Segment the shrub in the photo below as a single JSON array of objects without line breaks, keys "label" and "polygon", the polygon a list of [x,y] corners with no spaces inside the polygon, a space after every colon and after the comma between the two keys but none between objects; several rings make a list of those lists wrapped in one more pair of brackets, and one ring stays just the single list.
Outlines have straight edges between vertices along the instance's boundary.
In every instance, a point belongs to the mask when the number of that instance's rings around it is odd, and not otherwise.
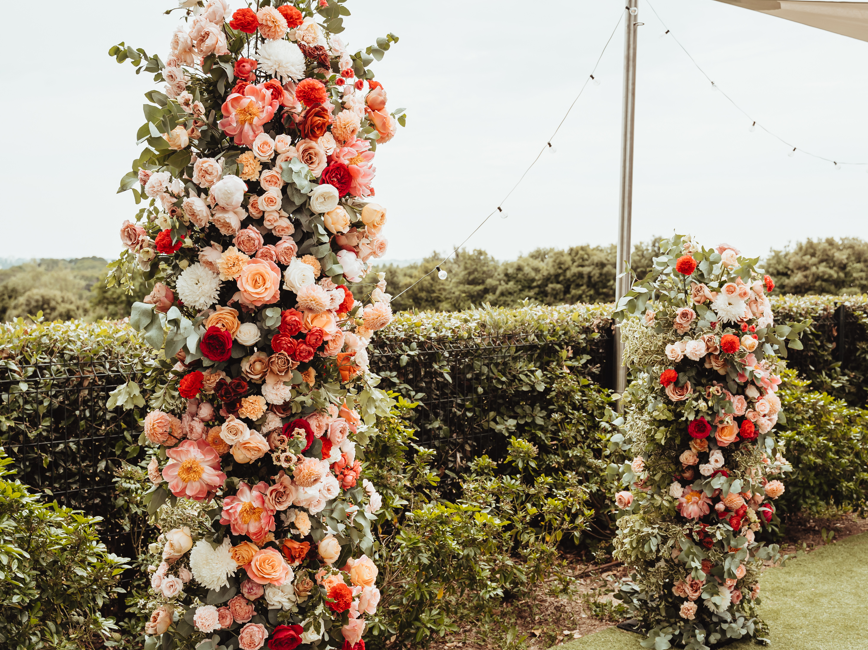
[{"label": "shrub", "polygon": [[796,378],[795,373],[790,373],[780,392],[786,423],[780,426],[779,438],[785,443],[785,456],[793,468],[793,472],[787,475],[785,493],[778,503],[784,512],[795,513],[804,510],[816,512],[828,506],[850,508],[864,512],[868,506],[868,445],[866,439],[868,428],[868,411],[854,408],[824,393],[807,390],[812,382]]},{"label": "shrub", "polygon": [[116,629],[114,621],[103,617],[99,611],[115,594],[124,591],[117,586],[118,575],[127,568],[126,560],[108,552],[97,536],[96,525],[102,519],[88,517],[55,503],[44,504],[21,483],[8,478],[13,472],[4,468],[12,462],[0,447],[0,646],[16,650],[35,650],[42,648],[78,650],[116,645],[113,634]]}]

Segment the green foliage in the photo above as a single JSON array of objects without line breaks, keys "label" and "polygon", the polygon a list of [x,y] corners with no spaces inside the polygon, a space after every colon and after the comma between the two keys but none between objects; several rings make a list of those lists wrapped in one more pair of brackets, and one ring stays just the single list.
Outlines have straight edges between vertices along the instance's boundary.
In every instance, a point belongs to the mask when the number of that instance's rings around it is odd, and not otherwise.
[{"label": "green foliage", "polygon": [[117,586],[118,577],[127,567],[127,559],[109,553],[98,538],[96,526],[102,519],[88,517],[53,503],[45,505],[21,483],[7,478],[13,473],[5,469],[11,462],[0,447],[0,645],[11,650],[37,650],[43,648],[62,650],[81,650],[115,646],[118,638],[114,621],[103,617],[99,611],[111,598],[124,591]]},{"label": "green foliage", "polygon": [[858,510],[863,513],[868,509],[868,425],[868,411],[850,407],[844,402],[826,394],[808,390],[811,382],[799,379],[791,372],[779,393],[787,424],[779,426],[779,437],[784,443],[786,456],[794,471],[787,476],[785,494],[777,501],[784,512],[795,513],[806,510],[816,513],[831,505]]},{"label": "green foliage", "polygon": [[778,250],[772,250],[765,264],[766,271],[774,278],[780,292],[786,294],[826,294],[849,295],[868,292],[868,242],[855,237],[831,238],[821,239],[809,239]]}]

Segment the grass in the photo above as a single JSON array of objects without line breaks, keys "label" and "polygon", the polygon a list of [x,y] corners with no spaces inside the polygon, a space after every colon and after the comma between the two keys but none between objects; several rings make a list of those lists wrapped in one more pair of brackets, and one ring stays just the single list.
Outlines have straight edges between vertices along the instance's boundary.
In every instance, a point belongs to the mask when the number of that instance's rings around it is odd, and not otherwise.
[{"label": "grass", "polygon": [[[868,537],[866,533],[847,538],[803,556],[789,560],[786,566],[767,570],[761,580],[761,614],[771,627],[772,649],[781,650],[868,650]],[[557,650],[641,650],[638,636],[612,628],[559,646]],[[727,650],[745,650],[759,648],[748,640],[727,646]]]}]

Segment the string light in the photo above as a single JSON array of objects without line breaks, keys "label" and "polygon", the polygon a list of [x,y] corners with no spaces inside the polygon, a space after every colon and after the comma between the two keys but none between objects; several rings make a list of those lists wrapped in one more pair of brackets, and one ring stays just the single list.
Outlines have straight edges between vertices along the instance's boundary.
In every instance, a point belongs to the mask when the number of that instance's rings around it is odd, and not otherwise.
[{"label": "string light", "polygon": [[551,142],[547,143],[549,148],[549,152],[552,154],[556,154],[557,152],[557,147],[555,147]]},{"label": "string light", "polygon": [[[548,149],[552,153],[557,152],[553,142],[558,133],[587,87],[592,82],[598,85],[598,81],[594,75],[617,30],[624,18],[624,11],[620,10],[617,22],[602,50],[589,76],[568,108],[557,127],[536,156],[512,188],[500,202],[494,211],[488,214],[474,230],[447,256],[433,268],[405,289],[392,298],[393,303],[405,293],[434,273],[442,280],[447,277],[447,273],[441,267],[455,255],[488,221],[491,217],[497,214],[505,220],[509,215],[502,206],[522,183],[530,171]],[[631,14],[636,15],[635,9]]]},{"label": "string light", "polygon": [[752,125],[749,127],[749,131],[751,132],[755,132],[756,128],[756,121],[753,121]]},{"label": "string light", "polygon": [[[722,95],[739,111],[752,122],[751,131],[758,127],[788,147],[792,147],[792,151],[788,153],[789,158],[795,156],[797,149],[793,144],[757,122],[713,81],[710,77],[678,39],[669,29],[649,0],[646,2],[658,20],[666,31],[664,35],[671,35],[673,39],[698,70],[711,84],[713,90],[718,92]],[[831,163],[839,170],[845,165],[856,166],[868,166],[868,162],[839,162],[829,158],[803,150],[799,150],[804,154]]]},{"label": "string light", "polygon": [[596,78],[592,73],[590,76],[590,78],[595,86],[600,86],[601,84],[600,80]]},{"label": "string light", "polygon": [[667,29],[665,32],[661,33],[659,37],[661,39],[663,39],[671,32]]}]

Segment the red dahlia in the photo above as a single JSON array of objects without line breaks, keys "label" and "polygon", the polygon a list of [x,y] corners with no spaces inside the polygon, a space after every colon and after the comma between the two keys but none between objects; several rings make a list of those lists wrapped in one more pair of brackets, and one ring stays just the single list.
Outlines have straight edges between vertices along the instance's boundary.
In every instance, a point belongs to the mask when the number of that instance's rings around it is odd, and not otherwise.
[{"label": "red dahlia", "polygon": [[705,438],[711,433],[711,425],[703,416],[690,422],[688,426],[688,432],[691,437],[695,439],[700,439]]},{"label": "red dahlia", "polygon": [[295,7],[288,5],[283,5],[277,8],[278,12],[285,18],[289,29],[293,29],[301,25],[304,20],[302,13]]},{"label": "red dahlia", "polygon": [[766,290],[767,292],[771,292],[775,289],[775,285],[772,279],[769,275],[765,275],[763,279],[765,284]]},{"label": "red dahlia", "polygon": [[155,239],[155,247],[158,252],[165,255],[170,255],[176,253],[183,245],[184,236],[180,234],[177,243],[173,244],[172,239],[171,231],[167,229],[160,232]]},{"label": "red dahlia", "polygon": [[323,104],[327,101],[328,97],[327,91],[323,83],[315,79],[308,78],[301,81],[296,88],[295,93],[296,98],[308,107]]},{"label": "red dahlia", "polygon": [[341,197],[349,193],[353,181],[352,176],[347,165],[341,162],[334,162],[323,170],[320,180],[320,184],[329,184],[335,187]]},{"label": "red dahlia", "polygon": [[673,369],[667,369],[661,374],[660,379],[660,384],[666,387],[676,382],[678,378],[678,373]]},{"label": "red dahlia", "polygon": [[686,255],[679,258],[676,263],[676,271],[684,275],[688,276],[692,274],[696,268],[697,264],[695,260],[690,255]]},{"label": "red dahlia", "polygon": [[306,444],[302,452],[307,451],[310,447],[314,438],[314,433],[309,423],[304,419],[297,419],[283,426],[282,434],[289,439],[293,439],[293,432],[297,429],[303,430],[306,440]]},{"label": "red dahlia", "polygon": [[230,22],[230,27],[235,30],[250,34],[255,33],[258,27],[258,20],[255,12],[248,8],[243,8],[235,11]]},{"label": "red dahlia", "polygon": [[191,399],[196,398],[202,388],[204,381],[204,374],[200,371],[195,371],[185,376],[180,380],[179,387],[179,394],[186,399]]},{"label": "red dahlia", "polygon": [[232,341],[232,335],[216,326],[212,326],[207,329],[200,342],[200,349],[205,357],[212,361],[219,362],[227,361],[231,357]]},{"label": "red dahlia", "polygon": [[328,607],[338,614],[348,610],[352,604],[352,592],[346,584],[342,583],[338,583],[330,588],[327,595],[329,600],[333,602],[327,602]]},{"label": "red dahlia", "polygon": [[730,334],[726,334],[721,337],[720,346],[722,352],[729,354],[735,354],[739,349],[741,344],[739,339],[737,336]]},{"label": "red dahlia", "polygon": [[740,427],[739,434],[743,440],[751,440],[755,439],[758,435],[754,424],[749,420],[745,419],[742,423]]}]

